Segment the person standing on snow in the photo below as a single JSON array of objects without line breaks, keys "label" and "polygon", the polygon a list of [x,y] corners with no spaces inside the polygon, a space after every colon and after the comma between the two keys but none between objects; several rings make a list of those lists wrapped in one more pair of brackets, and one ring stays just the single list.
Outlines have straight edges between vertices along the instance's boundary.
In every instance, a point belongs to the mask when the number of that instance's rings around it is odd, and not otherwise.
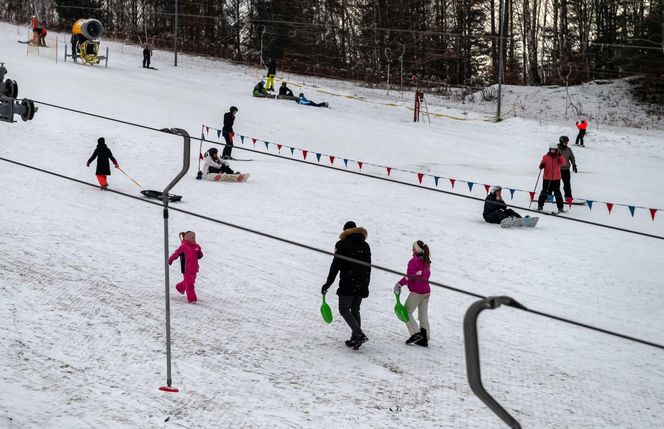
[{"label": "person standing on snow", "polygon": [[367,298],[369,294],[369,288],[371,267],[336,257],[343,256],[371,264],[371,252],[370,247],[366,240],[368,234],[365,228],[356,226],[355,221],[346,222],[335,246],[335,256],[331,264],[327,279],[320,292],[325,295],[339,273],[340,279],[337,294],[339,298],[339,312],[351,329],[352,333],[351,338],[344,343],[349,347],[358,348],[368,339],[361,328],[360,306],[363,298]]},{"label": "person standing on snow", "polygon": [[223,119],[223,123],[222,134],[225,140],[226,145],[222,153],[222,159],[232,159],[231,154],[233,147],[233,139],[234,133],[233,128],[235,117],[238,111],[238,108],[234,106],[230,106],[229,112],[225,113]]},{"label": "person standing on snow", "polygon": [[146,43],[143,50],[143,68],[150,68],[150,62],[152,54],[152,51],[150,45]]},{"label": "person standing on snow", "polygon": [[549,146],[549,152],[543,156],[538,169],[544,169],[544,174],[542,188],[538,201],[538,211],[543,210],[544,202],[552,192],[555,196],[558,213],[564,213],[563,199],[560,191],[561,171],[561,167],[566,165],[565,157],[560,154],[558,148],[557,144],[553,143]]},{"label": "person standing on snow", "polygon": [[576,122],[576,127],[579,129],[578,134],[576,138],[575,145],[579,145],[584,146],[584,137],[586,133],[587,125],[588,125],[585,119],[579,122]]},{"label": "person standing on snow", "polygon": [[521,218],[521,215],[512,210],[507,208],[507,205],[502,198],[502,188],[496,185],[491,187],[490,192],[486,198],[483,213],[483,217],[486,222],[500,224],[505,218],[512,217]]},{"label": "person standing on snow", "polygon": [[99,137],[97,146],[92,155],[87,161],[86,166],[89,167],[92,162],[97,158],[97,164],[95,173],[101,188],[103,190],[108,187],[107,176],[111,175],[109,159],[113,162],[115,168],[119,168],[119,165],[117,161],[114,157],[110,149],[106,146],[104,137]]},{"label": "person standing on snow", "polygon": [[223,159],[219,158],[218,153],[218,149],[214,148],[210,148],[204,155],[204,162],[203,171],[205,175],[212,173],[217,174],[236,174],[240,172],[234,172],[230,167],[229,162]]},{"label": "person standing on snow", "polygon": [[570,166],[575,174],[578,172],[577,167],[572,149],[568,147],[569,138],[566,136],[560,136],[558,147],[560,154],[566,159],[566,164],[561,167],[561,178],[563,185],[564,199],[567,201],[572,198]]},{"label": "person standing on snow", "polygon": [[276,74],[276,63],[274,59],[269,57],[267,65],[266,63],[267,71],[267,77],[266,90],[269,91],[274,91],[274,82]]},{"label": "person standing on snow", "polygon": [[[431,264],[429,247],[421,239],[413,243],[412,249],[413,255],[408,264],[407,271],[407,275],[394,285],[394,294],[400,294],[402,286],[407,285],[410,292],[406,300],[405,305],[408,311],[409,319],[406,323],[409,332],[411,336],[405,343],[410,344],[414,343],[423,347],[428,347],[428,341],[430,338],[430,330],[428,318],[428,306],[431,289],[428,280],[430,276],[430,264]],[[418,311],[419,326],[413,319],[413,314],[416,308]]]},{"label": "person standing on snow", "polygon": [[195,232],[191,231],[180,233],[181,244],[173,253],[169,258],[168,262],[170,266],[176,258],[181,257],[181,264],[184,280],[176,285],[176,290],[181,294],[185,294],[189,303],[193,303],[197,301],[197,297],[195,291],[195,282],[199,266],[198,260],[204,256],[201,247],[196,242],[196,237]]}]

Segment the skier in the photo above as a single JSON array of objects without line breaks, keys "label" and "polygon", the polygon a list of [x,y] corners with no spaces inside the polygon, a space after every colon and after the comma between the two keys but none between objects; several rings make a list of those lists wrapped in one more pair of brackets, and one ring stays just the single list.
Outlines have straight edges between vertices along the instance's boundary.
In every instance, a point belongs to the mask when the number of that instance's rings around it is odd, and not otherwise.
[{"label": "skier", "polygon": [[79,53],[79,36],[76,34],[72,33],[71,39],[70,39],[72,51],[72,58],[75,63]]},{"label": "skier", "polygon": [[502,198],[501,194],[502,190],[501,186],[496,185],[491,187],[490,192],[486,198],[483,213],[483,217],[486,222],[499,224],[506,218],[512,217],[521,218],[521,215],[512,210],[507,208],[507,205]]},{"label": "skier", "polygon": [[99,137],[97,146],[92,155],[87,162],[85,166],[89,167],[92,162],[97,158],[96,175],[101,189],[104,190],[108,187],[107,176],[111,175],[109,159],[113,162],[115,168],[119,168],[119,164],[113,156],[111,151],[105,143],[104,137]]},{"label": "skier", "polygon": [[294,97],[292,90],[287,87],[287,82],[282,82],[282,83],[279,89],[279,96],[282,97],[286,96],[290,97]]},{"label": "skier", "polygon": [[194,303],[198,300],[195,291],[195,282],[199,266],[198,260],[204,256],[200,246],[196,242],[196,235],[194,231],[180,232],[181,244],[173,253],[169,258],[168,262],[170,266],[179,256],[181,259],[181,267],[183,275],[183,281],[176,284],[176,290],[181,294],[186,294],[188,303]]},{"label": "skier", "polygon": [[276,74],[276,63],[274,59],[269,57],[267,65],[266,63],[267,71],[267,80],[266,89],[269,91],[274,91],[274,81]]},{"label": "skier", "polygon": [[574,173],[577,173],[577,167],[572,149],[568,147],[569,138],[566,136],[560,136],[559,141],[558,148],[561,154],[566,159],[566,164],[561,167],[561,178],[563,183],[564,197],[565,201],[569,201],[572,197],[571,183],[570,164]]},{"label": "skier", "polygon": [[[431,264],[429,247],[422,240],[418,240],[413,243],[412,249],[413,255],[408,264],[407,271],[407,275],[394,285],[394,293],[399,294],[403,285],[407,285],[410,292],[406,300],[405,304],[410,318],[406,324],[411,337],[405,343],[410,344],[414,343],[423,347],[428,347],[428,341],[430,338],[430,331],[428,317],[428,305],[430,294],[430,286],[428,282],[430,275],[430,264]],[[418,309],[419,326],[413,319],[413,314],[416,308]]]},{"label": "skier", "polygon": [[150,62],[152,54],[151,46],[147,43],[146,43],[143,50],[143,68],[150,68]]},{"label": "skier", "polygon": [[584,146],[584,137],[586,133],[587,125],[588,125],[585,119],[580,122],[576,121],[576,127],[579,129],[578,134],[576,138],[575,145],[579,145]]},{"label": "skier", "polygon": [[327,107],[330,105],[326,102],[316,103],[306,98],[303,93],[300,93],[299,96],[295,100],[298,104],[311,106],[318,107]]},{"label": "skier", "polygon": [[353,332],[350,340],[344,341],[347,346],[357,349],[368,339],[361,328],[361,321],[360,308],[362,299],[368,297],[371,267],[363,265],[336,257],[337,255],[351,258],[371,264],[371,252],[370,247],[366,240],[368,234],[365,228],[356,226],[355,221],[346,222],[335,246],[335,256],[331,264],[327,279],[320,292],[325,295],[339,273],[340,279],[337,294],[339,298],[339,312]]},{"label": "skier", "polygon": [[566,165],[565,157],[560,154],[558,148],[557,144],[553,143],[549,147],[549,152],[543,156],[539,166],[540,169],[544,169],[544,174],[542,188],[538,201],[538,211],[543,210],[544,203],[548,195],[554,193],[559,214],[564,212],[562,195],[560,191],[561,167]]},{"label": "skier", "polygon": [[47,31],[45,27],[45,21],[39,33],[39,46],[47,47],[45,37],[46,39],[47,33]]},{"label": "skier", "polygon": [[253,90],[252,96],[256,97],[263,98],[273,98],[274,96],[269,94],[265,88],[265,82],[261,80],[261,81],[257,83]]},{"label": "skier", "polygon": [[229,112],[225,113],[223,119],[223,123],[222,134],[225,140],[226,145],[222,153],[222,159],[232,159],[231,154],[233,147],[233,139],[234,133],[233,128],[235,117],[238,111],[238,108],[234,106],[230,106]]},{"label": "skier", "polygon": [[219,158],[218,153],[218,149],[214,148],[210,148],[204,155],[204,162],[203,171],[205,175],[212,173],[217,174],[221,173],[224,174],[239,174],[239,171],[235,172],[231,169],[228,161],[224,159]]}]

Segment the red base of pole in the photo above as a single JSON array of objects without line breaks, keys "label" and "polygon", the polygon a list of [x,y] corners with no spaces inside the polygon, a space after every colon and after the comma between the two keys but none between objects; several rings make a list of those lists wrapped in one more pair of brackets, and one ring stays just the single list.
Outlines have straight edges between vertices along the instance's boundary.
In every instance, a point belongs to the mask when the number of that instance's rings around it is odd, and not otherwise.
[{"label": "red base of pole", "polygon": [[159,386],[159,390],[166,392],[174,393],[179,392],[179,389],[172,387],[165,386],[161,386],[160,388]]}]

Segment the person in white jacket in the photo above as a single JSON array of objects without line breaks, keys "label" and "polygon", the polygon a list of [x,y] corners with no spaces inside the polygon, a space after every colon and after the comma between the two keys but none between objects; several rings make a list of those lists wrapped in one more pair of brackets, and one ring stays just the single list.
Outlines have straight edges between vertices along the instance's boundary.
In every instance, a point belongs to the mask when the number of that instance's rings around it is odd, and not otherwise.
[{"label": "person in white jacket", "polygon": [[218,174],[219,173],[232,174],[236,174],[240,172],[234,172],[230,167],[229,162],[225,160],[220,158],[218,153],[218,149],[214,148],[210,148],[204,155],[204,164],[203,171],[205,175],[212,173]]}]

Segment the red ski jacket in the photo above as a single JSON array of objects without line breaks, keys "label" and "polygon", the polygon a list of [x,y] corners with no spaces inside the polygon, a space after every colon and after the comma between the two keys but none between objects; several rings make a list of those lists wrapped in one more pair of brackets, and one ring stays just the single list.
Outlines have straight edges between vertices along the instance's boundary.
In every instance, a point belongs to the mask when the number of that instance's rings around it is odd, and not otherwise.
[{"label": "red ski jacket", "polygon": [[585,121],[581,121],[583,122],[577,122],[576,125],[579,130],[586,130],[588,123]]},{"label": "red ski jacket", "polygon": [[555,155],[545,154],[542,159],[540,165],[544,167],[544,180],[561,180],[561,167],[566,165],[566,161],[564,156],[559,154]]}]

